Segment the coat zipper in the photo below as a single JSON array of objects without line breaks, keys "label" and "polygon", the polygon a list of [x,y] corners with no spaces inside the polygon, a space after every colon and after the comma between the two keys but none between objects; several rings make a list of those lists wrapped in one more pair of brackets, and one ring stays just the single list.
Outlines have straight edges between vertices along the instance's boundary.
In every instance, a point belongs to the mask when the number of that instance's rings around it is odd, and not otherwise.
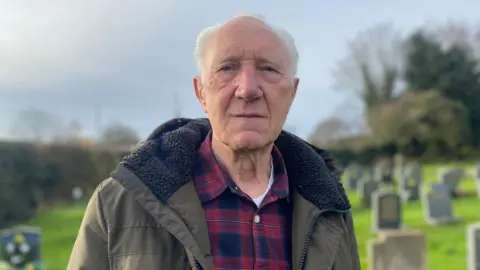
[{"label": "coat zipper", "polygon": [[201,270],[202,269],[200,265],[196,259],[194,259],[194,262],[195,270]]},{"label": "coat zipper", "polygon": [[313,218],[308,230],[306,238],[302,252],[300,259],[299,268],[299,270],[304,270],[306,257],[308,250],[309,243],[311,239],[315,225],[320,216],[326,212],[333,212],[342,213],[347,213],[348,211],[327,210],[326,210],[324,210],[319,213],[316,214]]},{"label": "coat zipper", "polygon": [[315,224],[318,219],[322,213],[319,213],[315,215],[309,227],[304,245],[299,265],[299,270],[303,270],[305,262],[308,249],[308,247],[313,231]]},{"label": "coat zipper", "polygon": [[193,254],[187,249],[185,249],[185,250],[187,254],[188,260],[191,267],[191,270],[202,270],[202,268],[200,264],[197,259],[193,257]]}]

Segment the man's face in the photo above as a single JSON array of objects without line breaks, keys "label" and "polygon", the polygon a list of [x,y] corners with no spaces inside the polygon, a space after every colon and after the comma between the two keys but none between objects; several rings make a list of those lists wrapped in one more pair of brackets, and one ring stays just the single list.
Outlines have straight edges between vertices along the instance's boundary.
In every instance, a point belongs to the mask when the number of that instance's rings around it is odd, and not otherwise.
[{"label": "man's face", "polygon": [[294,98],[298,84],[298,79],[293,77],[292,62],[286,46],[263,22],[250,18],[241,18],[232,21],[222,27],[207,43],[207,49],[204,55],[204,64],[202,77],[198,77],[194,79],[195,92],[201,104],[211,123],[214,137],[234,149],[239,150],[252,150],[262,148],[273,142],[278,136],[281,131]]}]

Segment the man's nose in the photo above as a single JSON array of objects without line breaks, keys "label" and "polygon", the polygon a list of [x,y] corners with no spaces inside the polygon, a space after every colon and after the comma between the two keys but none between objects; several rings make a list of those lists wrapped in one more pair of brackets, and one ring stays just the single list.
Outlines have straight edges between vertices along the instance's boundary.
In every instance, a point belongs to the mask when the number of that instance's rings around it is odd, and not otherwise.
[{"label": "man's nose", "polygon": [[237,75],[237,88],[235,93],[236,97],[241,98],[247,101],[252,101],[257,99],[263,96],[263,92],[260,87],[259,80],[257,76],[257,71],[255,67],[250,65],[246,66],[243,66],[240,71]]}]

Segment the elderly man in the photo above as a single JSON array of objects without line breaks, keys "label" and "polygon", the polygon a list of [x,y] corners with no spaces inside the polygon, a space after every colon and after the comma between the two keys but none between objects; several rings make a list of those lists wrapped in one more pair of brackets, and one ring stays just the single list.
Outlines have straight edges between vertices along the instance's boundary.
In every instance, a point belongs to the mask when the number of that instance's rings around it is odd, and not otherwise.
[{"label": "elderly man", "polygon": [[357,248],[349,202],[338,179],[338,174],[325,152],[282,130],[285,121],[296,93],[299,79],[295,77],[298,57],[294,42],[287,32],[267,25],[261,18],[250,16],[239,16],[222,25],[208,28],[198,36],[195,55],[200,73],[193,81],[196,96],[209,119],[174,119],[158,127],[147,140],[122,161],[111,177],[99,186],[88,205],[67,269],[137,269],[141,270],[176,269],[265,269],[350,270],[360,269]]}]

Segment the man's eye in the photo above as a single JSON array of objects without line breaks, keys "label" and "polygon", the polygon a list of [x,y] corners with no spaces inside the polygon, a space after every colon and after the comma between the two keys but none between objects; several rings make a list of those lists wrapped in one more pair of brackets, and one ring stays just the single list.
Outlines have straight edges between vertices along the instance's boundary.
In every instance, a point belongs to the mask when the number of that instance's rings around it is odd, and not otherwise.
[{"label": "man's eye", "polygon": [[224,65],[226,66],[222,66],[219,70],[220,71],[233,71],[234,69],[234,67],[230,65]]},{"label": "man's eye", "polygon": [[261,72],[262,71],[271,72],[277,72],[276,69],[273,68],[268,66],[262,66],[264,67],[260,67]]}]

